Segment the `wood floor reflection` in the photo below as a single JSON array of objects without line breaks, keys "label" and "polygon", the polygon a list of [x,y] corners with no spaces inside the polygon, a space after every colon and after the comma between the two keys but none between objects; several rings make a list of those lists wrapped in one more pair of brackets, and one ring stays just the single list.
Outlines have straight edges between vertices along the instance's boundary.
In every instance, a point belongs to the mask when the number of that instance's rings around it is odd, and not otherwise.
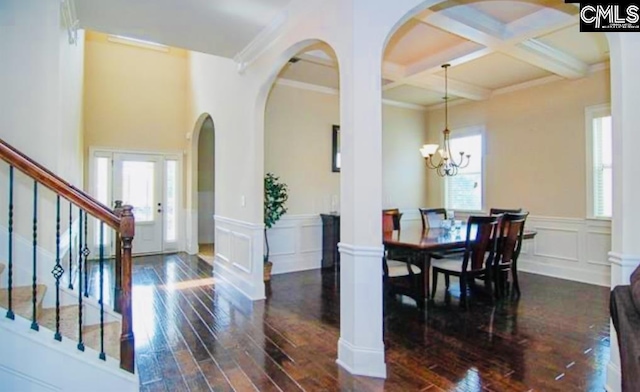
[{"label": "wood floor reflection", "polygon": [[516,302],[507,301],[493,306],[479,302],[465,313],[458,308],[455,291],[450,304],[443,303],[444,293],[438,293],[436,304],[429,307],[424,316],[419,313],[411,299],[387,298],[385,305],[385,337],[388,378],[383,380],[351,376],[335,364],[339,328],[339,290],[336,273],[317,270],[272,277],[267,300],[252,303],[212,279],[210,266],[197,258],[182,254],[136,258],[134,264],[134,319],[136,339],[136,358],[143,391],[370,391],[602,391],[609,351],[608,289],[522,273],[523,298]]}]

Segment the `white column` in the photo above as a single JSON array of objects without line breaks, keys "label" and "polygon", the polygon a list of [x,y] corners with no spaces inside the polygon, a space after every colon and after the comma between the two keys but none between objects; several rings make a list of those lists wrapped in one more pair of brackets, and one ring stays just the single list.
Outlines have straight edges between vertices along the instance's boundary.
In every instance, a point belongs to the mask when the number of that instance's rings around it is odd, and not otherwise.
[{"label": "white column", "polygon": [[367,23],[361,14],[355,13],[351,49],[340,56],[341,92],[341,208],[340,277],[341,291],[340,334],[337,363],[352,374],[386,378],[382,324],[382,259],[383,253],[381,227],[382,185],[381,58],[383,38],[381,33],[371,33],[372,23]]},{"label": "white column", "polygon": [[[611,96],[613,127],[613,193],[612,248],[609,257],[611,264],[611,287],[628,284],[630,275],[640,263],[640,242],[637,237],[640,230],[640,162],[637,151],[640,146],[640,130],[636,128],[640,121],[640,112],[637,108],[637,95],[640,90],[640,76],[637,71],[640,67],[640,35],[624,33],[609,34],[611,65]],[[617,338],[613,325],[611,325],[611,357],[607,369],[606,387],[608,391],[615,392],[621,391],[620,359]]]}]

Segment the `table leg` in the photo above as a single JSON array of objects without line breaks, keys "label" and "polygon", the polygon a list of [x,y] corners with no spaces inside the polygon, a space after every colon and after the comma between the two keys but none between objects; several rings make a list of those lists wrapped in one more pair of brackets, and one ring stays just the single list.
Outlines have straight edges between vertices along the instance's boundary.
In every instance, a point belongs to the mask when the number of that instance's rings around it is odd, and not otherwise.
[{"label": "table leg", "polygon": [[423,261],[423,277],[424,277],[422,290],[422,294],[423,300],[429,299],[430,287],[430,269],[431,257],[430,253],[423,253],[422,257]]}]

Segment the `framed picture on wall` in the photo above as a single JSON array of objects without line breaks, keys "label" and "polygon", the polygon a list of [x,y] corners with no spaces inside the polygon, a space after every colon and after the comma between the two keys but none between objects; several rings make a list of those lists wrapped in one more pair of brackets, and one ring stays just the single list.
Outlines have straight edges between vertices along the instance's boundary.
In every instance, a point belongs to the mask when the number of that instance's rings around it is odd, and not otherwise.
[{"label": "framed picture on wall", "polygon": [[332,138],[332,172],[340,172],[341,163],[340,146],[340,125],[333,125]]}]

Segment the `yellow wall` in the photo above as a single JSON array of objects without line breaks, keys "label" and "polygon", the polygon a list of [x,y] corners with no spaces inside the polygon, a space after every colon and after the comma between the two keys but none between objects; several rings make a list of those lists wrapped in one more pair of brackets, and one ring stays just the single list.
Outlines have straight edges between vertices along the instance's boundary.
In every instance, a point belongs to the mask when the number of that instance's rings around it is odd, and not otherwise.
[{"label": "yellow wall", "polygon": [[[340,191],[340,173],[332,173],[332,124],[340,124],[339,96],[277,85],[271,91],[267,105],[265,120],[265,171],[274,173],[289,186],[290,196],[288,203],[288,214],[304,214],[326,212],[332,210],[332,197],[336,197],[339,203]],[[424,112],[385,105],[383,109],[383,207],[416,208],[426,203],[426,171],[417,148],[424,143],[426,132],[426,121]]]},{"label": "yellow wall", "polygon": [[169,48],[167,53],[108,41],[107,35],[94,32],[87,32],[86,37],[84,119],[85,141],[85,154],[90,146],[106,147],[148,151],[182,151],[187,147],[186,133],[193,130],[186,129],[187,111],[188,58],[186,50]]},{"label": "yellow wall", "polygon": [[[560,81],[524,90],[496,96],[486,101],[450,106],[449,120],[451,130],[484,124],[486,129],[485,186],[485,197],[484,208],[521,206],[535,215],[582,218],[586,217],[586,148],[585,107],[610,102],[609,71],[600,71],[588,77],[573,81]],[[432,173],[429,177],[429,206],[440,206],[444,204],[441,179]],[[442,137],[443,111],[429,112],[429,141],[440,142]]]}]

